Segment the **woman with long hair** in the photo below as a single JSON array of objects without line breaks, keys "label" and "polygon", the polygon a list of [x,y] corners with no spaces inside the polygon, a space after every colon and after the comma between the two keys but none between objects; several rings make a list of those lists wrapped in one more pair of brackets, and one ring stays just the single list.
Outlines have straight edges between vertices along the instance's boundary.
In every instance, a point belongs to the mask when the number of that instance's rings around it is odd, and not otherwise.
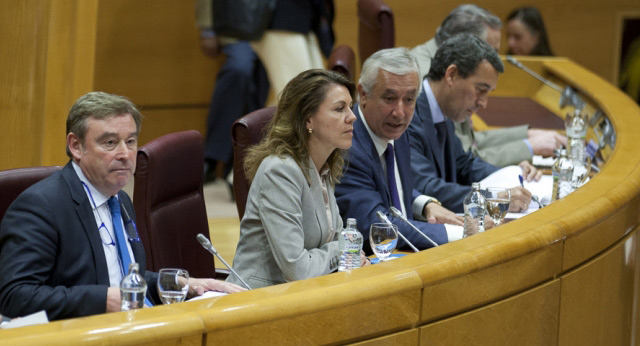
[{"label": "woman with long hair", "polygon": [[[245,159],[245,173],[251,183],[245,213],[240,225],[240,237],[234,260],[233,267],[252,288],[262,287],[327,274],[338,268],[339,250],[336,236],[343,226],[334,195],[334,187],[341,176],[346,149],[350,148],[353,135],[353,124],[356,118],[351,109],[355,90],[354,84],[342,75],[332,71],[315,69],[303,72],[290,81],[282,91],[275,116],[268,125],[265,137],[260,144],[250,148]],[[240,283],[235,277],[229,276],[228,281]]]},{"label": "woman with long hair", "polygon": [[507,41],[509,49],[507,54],[520,55],[553,56],[549,43],[544,23],[540,13],[535,7],[522,7],[514,10],[508,15],[506,28],[507,34]]}]

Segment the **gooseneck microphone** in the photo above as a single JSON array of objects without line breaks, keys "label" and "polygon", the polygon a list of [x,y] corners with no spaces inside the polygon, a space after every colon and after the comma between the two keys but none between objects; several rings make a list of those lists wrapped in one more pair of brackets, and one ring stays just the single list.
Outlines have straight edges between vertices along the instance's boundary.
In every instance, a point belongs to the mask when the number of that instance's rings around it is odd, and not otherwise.
[{"label": "gooseneck microphone", "polygon": [[[387,218],[385,214],[380,211],[377,211],[376,214],[377,216],[381,221],[390,225],[394,224]],[[403,240],[411,247],[414,252],[419,252],[419,250],[403,235],[398,229],[398,234],[401,239]]]},{"label": "gooseneck microphone", "polygon": [[239,279],[245,288],[251,291],[251,288],[237,273],[218,253],[209,240],[203,234],[199,233],[197,237],[198,242],[207,250],[212,254],[216,256],[231,272],[234,275]]},{"label": "gooseneck microphone", "polygon": [[563,89],[558,85],[543,77],[537,73],[525,66],[519,61],[511,55],[507,55],[506,60],[513,65],[521,69],[551,88],[561,93],[560,102],[560,107],[564,107],[568,105],[572,106],[578,110],[582,110],[585,105],[584,101],[580,98],[576,90],[569,86],[567,86]]},{"label": "gooseneck microphone", "polygon": [[390,210],[390,211],[394,216],[399,218],[406,223],[413,229],[421,235],[435,247],[439,245],[410,222],[408,220],[398,209],[391,205]]}]

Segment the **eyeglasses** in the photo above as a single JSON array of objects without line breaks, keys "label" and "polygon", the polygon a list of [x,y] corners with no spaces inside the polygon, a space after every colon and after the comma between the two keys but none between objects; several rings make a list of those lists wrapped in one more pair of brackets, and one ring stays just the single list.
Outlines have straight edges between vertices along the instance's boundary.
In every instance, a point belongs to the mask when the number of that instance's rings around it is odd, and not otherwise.
[{"label": "eyeglasses", "polygon": [[[125,225],[126,233],[129,242],[139,242],[141,241],[138,233],[136,224],[129,216],[125,208],[122,209],[127,220],[123,220]],[[110,232],[103,221],[100,212],[97,213],[101,223],[98,229],[103,244],[110,246],[115,246],[116,244],[114,239]],[[94,207],[97,211],[97,207],[95,201],[89,188],[85,182],[81,182],[87,191]]]}]

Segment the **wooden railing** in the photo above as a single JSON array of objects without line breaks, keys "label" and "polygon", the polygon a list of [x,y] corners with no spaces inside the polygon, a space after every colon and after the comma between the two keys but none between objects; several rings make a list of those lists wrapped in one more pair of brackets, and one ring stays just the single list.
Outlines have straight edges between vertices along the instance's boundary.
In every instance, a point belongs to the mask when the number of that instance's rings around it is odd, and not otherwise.
[{"label": "wooden railing", "polygon": [[[86,344],[159,345],[341,344],[345,343],[411,345],[639,345],[640,245],[638,230],[640,205],[640,146],[636,144],[640,128],[640,108],[615,87],[570,61],[557,59],[525,59],[521,61],[562,86],[570,84],[579,90],[588,104],[587,110],[602,109],[616,130],[617,141],[600,173],[574,193],[532,214],[476,236],[395,260],[346,273],[339,273],[217,298],[135,311],[102,315],[55,322],[45,325],[0,331],[0,344],[68,345],[82,342]],[[509,66],[500,80],[496,96],[528,96],[562,116],[563,110],[553,108],[556,96],[538,82]]]}]

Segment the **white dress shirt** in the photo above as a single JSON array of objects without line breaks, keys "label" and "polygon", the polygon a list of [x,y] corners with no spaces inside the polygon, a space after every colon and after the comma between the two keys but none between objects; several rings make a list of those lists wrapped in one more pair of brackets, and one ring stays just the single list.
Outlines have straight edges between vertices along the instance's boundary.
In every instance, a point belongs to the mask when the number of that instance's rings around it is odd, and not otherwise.
[{"label": "white dress shirt", "polygon": [[[115,229],[113,225],[111,214],[107,201],[112,196],[106,196],[97,190],[85,176],[79,166],[74,162],[72,162],[73,167],[80,180],[85,183],[88,188],[82,186],[89,200],[94,214],[96,224],[99,229],[109,274],[110,287],[119,287],[121,281],[125,274],[121,265],[116,242]],[[130,244],[126,241],[128,251],[132,262],[135,262],[135,258],[132,252]],[[128,239],[127,235],[124,231],[125,228],[122,220],[120,220],[122,227],[124,239]],[[103,222],[106,227],[100,227]]]}]

